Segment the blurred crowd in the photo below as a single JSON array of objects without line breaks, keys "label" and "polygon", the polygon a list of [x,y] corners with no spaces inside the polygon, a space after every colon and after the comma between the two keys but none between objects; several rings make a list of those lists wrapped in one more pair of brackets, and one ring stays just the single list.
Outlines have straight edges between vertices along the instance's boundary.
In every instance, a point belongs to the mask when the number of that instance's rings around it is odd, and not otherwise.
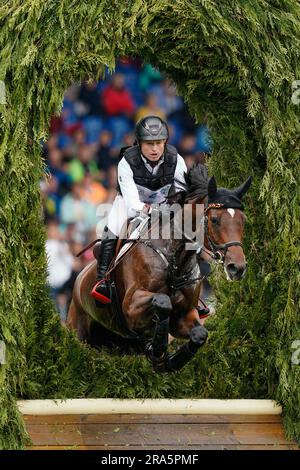
[{"label": "blurred crowd", "polygon": [[182,98],[177,95],[175,85],[149,64],[143,64],[140,60],[125,58],[118,61],[115,72],[100,82],[83,81],[80,85],[72,84],[65,94],[61,115],[51,117],[50,138],[43,146],[43,153],[47,168],[43,179],[40,183],[44,214],[48,237],[46,247],[49,261],[48,266],[50,292],[63,321],[65,320],[74,282],[78,273],[93,257],[90,249],[77,259],[76,254],[88,243],[96,238],[101,222],[96,215],[96,209],[99,204],[113,201],[117,182],[116,173],[120,148],[134,144],[134,126],[138,119],[150,114],[155,114],[166,120],[170,131],[169,143],[175,145],[189,167],[196,162],[203,162],[206,154],[210,152],[210,144],[206,125],[197,125],[189,114]]}]

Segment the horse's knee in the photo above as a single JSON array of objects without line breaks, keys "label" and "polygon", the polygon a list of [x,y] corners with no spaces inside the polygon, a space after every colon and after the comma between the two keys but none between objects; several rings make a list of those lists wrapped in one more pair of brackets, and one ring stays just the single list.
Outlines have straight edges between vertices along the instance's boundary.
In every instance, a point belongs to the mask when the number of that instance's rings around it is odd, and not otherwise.
[{"label": "horse's knee", "polygon": [[172,304],[170,298],[167,294],[160,293],[155,295],[154,296],[152,300],[151,304],[155,311],[161,319],[166,318],[169,316],[172,310]]},{"label": "horse's knee", "polygon": [[190,336],[191,330],[199,325],[201,327],[201,321],[197,309],[193,308],[184,316],[172,322],[171,323],[171,334],[176,337],[181,338],[188,339]]}]

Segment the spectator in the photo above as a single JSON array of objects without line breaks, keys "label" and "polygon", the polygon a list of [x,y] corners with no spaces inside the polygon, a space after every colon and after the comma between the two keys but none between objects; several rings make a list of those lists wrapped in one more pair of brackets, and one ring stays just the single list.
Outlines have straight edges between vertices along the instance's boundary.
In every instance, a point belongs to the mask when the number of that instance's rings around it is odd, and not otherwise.
[{"label": "spectator", "polygon": [[150,64],[145,64],[142,69],[139,79],[139,84],[140,88],[143,92],[147,92],[152,83],[155,82],[162,80],[162,76],[161,73]]},{"label": "spectator", "polygon": [[69,165],[66,165],[66,163],[70,163],[79,153],[79,148],[86,143],[86,134],[83,126],[81,126],[77,129],[69,136],[67,141],[62,150],[63,156],[63,167],[65,172],[68,173]]},{"label": "spectator", "polygon": [[109,202],[113,202],[114,199],[116,194],[116,189],[118,181],[117,180],[117,165],[114,165],[109,168],[107,177],[109,190],[108,192],[107,201]]},{"label": "spectator", "polygon": [[84,129],[83,126],[82,126],[75,130],[71,136],[75,145],[78,147],[86,143],[86,134]]},{"label": "spectator", "polygon": [[148,115],[156,115],[160,117],[165,121],[166,117],[164,110],[157,105],[157,100],[155,95],[151,93],[149,93],[146,98],[146,100],[145,105],[140,107],[137,112],[136,115],[136,121],[138,121],[144,117]]},{"label": "spectator", "polygon": [[85,252],[83,256],[77,257],[76,256],[84,247],[82,243],[75,242],[69,239],[69,248],[73,258],[72,270],[70,276],[59,289],[56,299],[57,307],[61,317],[62,322],[66,322],[65,321],[67,317],[68,308],[72,298],[72,294],[74,285],[76,278],[79,273],[92,259],[86,255],[90,252]]},{"label": "spectator", "polygon": [[135,138],[134,133],[126,133],[124,136],[122,144],[122,147],[128,146],[132,146],[134,144]]},{"label": "spectator", "polygon": [[94,180],[92,175],[88,170],[84,176],[81,186],[80,191],[81,198],[86,201],[94,205],[95,206],[106,201],[108,193],[102,184]]},{"label": "spectator", "polygon": [[75,224],[75,229],[78,235],[78,238],[83,242],[85,242],[87,237],[87,233],[96,226],[96,210],[94,205],[87,201],[81,198],[82,190],[82,185],[79,183],[74,183],[72,186],[72,191],[63,198],[61,204],[61,219],[62,223],[67,224]]},{"label": "spectator", "polygon": [[162,83],[152,86],[151,93],[155,95],[156,99],[160,106],[164,111],[168,119],[176,112],[182,110],[183,106],[183,102],[182,98],[177,95],[176,88],[175,84],[169,79],[165,79]]},{"label": "spectator", "polygon": [[[100,102],[100,97],[99,92],[97,88],[97,81],[89,81],[91,82],[85,80],[81,85],[79,90],[78,101],[76,111],[77,109],[77,114],[83,115],[86,114],[96,116],[102,116],[102,108]],[[81,107],[81,109],[78,105],[78,103]]]},{"label": "spectator", "polygon": [[68,172],[73,182],[78,182],[82,180],[86,171],[90,171],[92,174],[97,175],[98,171],[97,163],[94,158],[95,154],[95,146],[91,144],[84,144],[79,147],[78,152],[78,157],[71,160],[68,166]]},{"label": "spectator", "polygon": [[61,131],[63,127],[63,121],[61,116],[55,115],[51,117],[50,124],[50,133],[53,135],[55,135]]},{"label": "spectator", "polygon": [[98,147],[97,155],[96,156],[98,169],[103,172],[102,175],[104,179],[108,168],[112,165],[117,163],[116,159],[113,155],[111,149],[112,137],[112,133],[107,130],[103,130],[99,136]]},{"label": "spectator", "polygon": [[44,208],[44,214],[46,220],[53,217],[58,218],[60,214],[60,206],[61,198],[59,194],[59,184],[58,180],[55,175],[51,175],[48,179],[45,178],[41,181],[40,186],[41,189]]},{"label": "spectator", "polygon": [[60,290],[63,285],[71,276],[73,263],[73,257],[65,240],[63,235],[59,230],[59,224],[57,220],[48,221],[47,228],[47,233],[48,237],[46,243],[46,251],[48,258],[48,281],[50,288],[50,293],[53,299],[56,300]]},{"label": "spectator", "polygon": [[129,91],[125,88],[123,75],[119,74],[114,74],[111,79],[111,82],[103,92],[102,97],[103,107],[105,112],[107,116],[117,116],[124,115],[128,117],[131,117],[134,111],[134,104],[133,99]]},{"label": "spectator", "polygon": [[51,150],[59,148],[58,147],[58,134],[56,133],[52,133],[50,129],[50,132],[51,134],[48,140],[44,146],[45,148],[46,153],[51,151]]},{"label": "spectator", "polygon": [[62,164],[63,154],[59,149],[54,147],[48,153],[47,161],[48,165],[48,169],[52,176],[55,176],[58,182],[59,186],[59,190],[60,194],[65,194],[69,190],[71,183],[71,179],[69,175],[62,169]]},{"label": "spectator", "polygon": [[179,143],[178,147],[178,151],[181,156],[185,159],[186,164],[188,168],[192,166],[194,162],[195,161],[194,156],[196,145],[196,139],[195,135],[191,134],[187,134],[182,137],[182,138]]}]

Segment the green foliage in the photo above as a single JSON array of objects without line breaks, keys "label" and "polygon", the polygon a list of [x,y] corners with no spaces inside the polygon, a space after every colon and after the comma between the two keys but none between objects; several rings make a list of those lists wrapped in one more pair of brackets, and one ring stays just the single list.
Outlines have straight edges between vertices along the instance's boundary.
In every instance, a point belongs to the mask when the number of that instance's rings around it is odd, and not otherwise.
[{"label": "green foliage", "polygon": [[[300,439],[300,366],[291,365],[292,341],[300,339],[299,302],[300,281],[299,264],[300,219],[299,214],[299,107],[291,103],[292,82],[300,77],[300,16],[298,0],[233,0],[229,2],[202,0],[123,0],[63,0],[17,0],[0,2],[0,78],[6,85],[6,105],[0,104],[0,267],[1,271],[0,336],[7,345],[7,364],[0,369],[0,444],[2,448],[22,448],[26,443],[26,434],[15,403],[16,394],[27,398],[90,397],[165,397],[274,398],[283,405],[285,426],[289,437]],[[122,55],[139,55],[175,80],[191,111],[201,123],[205,119],[212,133],[214,150],[210,171],[216,175],[219,184],[234,187],[250,174],[254,175],[254,184],[246,199],[248,221],[245,245],[248,263],[248,275],[238,284],[225,282],[223,274],[217,273],[214,280],[218,298],[218,315],[209,324],[210,342],[182,372],[166,376],[154,375],[143,357],[111,355],[104,351],[99,353],[77,342],[73,335],[61,328],[46,289],[45,235],[41,216],[39,182],[43,167],[40,157],[40,139],[47,137],[50,116],[61,110],[63,93],[73,80],[78,82],[84,77],[103,77],[106,65],[113,71],[116,58]]]}]

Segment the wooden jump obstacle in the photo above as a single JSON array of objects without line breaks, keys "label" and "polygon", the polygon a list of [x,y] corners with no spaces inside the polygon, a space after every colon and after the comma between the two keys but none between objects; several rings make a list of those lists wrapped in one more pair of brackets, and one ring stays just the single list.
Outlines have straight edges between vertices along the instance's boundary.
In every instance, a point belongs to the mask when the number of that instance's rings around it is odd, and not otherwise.
[{"label": "wooden jump obstacle", "polygon": [[282,408],[270,400],[169,400],[165,399],[149,400],[89,399],[74,399],[62,401],[46,400],[26,400],[18,402],[19,409],[23,413],[27,429],[32,441],[31,449],[54,450],[58,449],[113,450],[174,450],[227,449],[298,450],[297,444],[289,441],[285,438],[281,417]]}]

